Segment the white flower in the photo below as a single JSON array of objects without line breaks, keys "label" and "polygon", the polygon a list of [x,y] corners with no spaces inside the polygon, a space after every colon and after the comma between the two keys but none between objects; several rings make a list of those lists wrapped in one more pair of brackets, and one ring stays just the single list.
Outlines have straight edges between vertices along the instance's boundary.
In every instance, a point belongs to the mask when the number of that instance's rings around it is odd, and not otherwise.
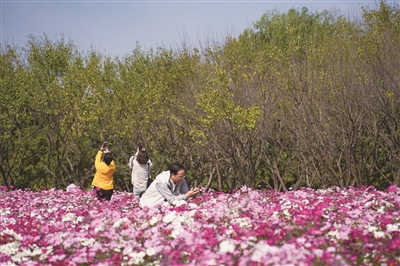
[{"label": "white flower", "polygon": [[326,234],[337,239],[339,239],[339,232],[337,229],[333,231],[330,231]]},{"label": "white flower", "polygon": [[63,222],[70,221],[72,221],[75,217],[76,215],[73,213],[68,213],[64,215],[62,219]]},{"label": "white flower", "polygon": [[[121,265],[135,265],[143,263],[144,261],[143,259],[146,254],[144,251],[137,252],[133,251],[132,247],[130,246],[126,246],[122,252],[124,260],[127,260],[127,262],[122,262]],[[126,257],[129,256],[130,258]]]},{"label": "white flower", "polygon": [[11,213],[10,209],[1,209],[0,211],[0,215],[3,216],[7,216],[11,214]]},{"label": "white flower", "polygon": [[82,240],[81,245],[87,247],[87,246],[91,246],[97,241],[93,238],[91,238],[85,239],[87,238],[81,238],[80,240],[81,242]]},{"label": "white flower", "polygon": [[146,253],[142,251],[141,251],[137,253],[134,252],[129,254],[128,254],[132,259],[129,261],[132,262],[134,266],[135,265],[144,263],[144,259],[143,258],[145,257]]},{"label": "white flower", "polygon": [[0,252],[8,255],[12,255],[16,253],[18,250],[20,245],[19,242],[15,241],[13,242],[7,243],[3,245],[0,246]]},{"label": "white flower", "polygon": [[5,228],[1,234],[2,235],[7,234],[14,237],[16,240],[20,241],[24,238],[22,236],[18,234],[14,231],[8,228]]},{"label": "white flower", "polygon": [[126,246],[128,247],[125,247],[122,253],[124,255],[128,255],[133,252],[131,251],[133,250],[131,246]]},{"label": "white flower", "polygon": [[195,224],[195,220],[192,218],[187,218],[181,223],[186,223],[189,228],[192,229]]},{"label": "white flower", "polygon": [[292,216],[291,215],[288,209],[284,209],[283,212],[284,215],[288,217]]},{"label": "white flower", "polygon": [[81,223],[83,221],[84,217],[83,216],[80,216],[76,217],[76,218],[73,222],[74,224]]},{"label": "white flower", "polygon": [[377,238],[381,238],[386,234],[384,232],[380,231],[375,231],[374,233],[374,237]]},{"label": "white flower", "polygon": [[149,255],[147,256],[151,256],[155,255],[155,249],[151,247],[152,248],[149,248],[147,249],[145,254]]},{"label": "white flower", "polygon": [[385,200],[384,201],[383,199],[382,204],[384,204],[388,207],[392,207],[395,206],[391,203]]},{"label": "white flower", "polygon": [[176,225],[175,227],[172,231],[170,236],[174,238],[176,238],[183,230],[182,226],[181,225],[180,223],[177,227]]},{"label": "white flower", "polygon": [[372,226],[368,227],[368,229],[369,232],[374,232],[378,230],[379,229],[375,226]]},{"label": "white flower", "polygon": [[229,209],[229,207],[226,211],[226,214],[229,216],[230,215],[234,217],[240,217],[240,214],[237,210],[233,209]]},{"label": "white flower", "polygon": [[180,206],[186,204],[186,201],[184,200],[175,200],[177,201],[173,201],[172,204],[172,205],[176,206]]},{"label": "white flower", "polygon": [[191,210],[188,215],[189,217],[193,217],[197,212],[197,210]]},{"label": "white flower", "polygon": [[170,212],[166,215],[164,216],[163,221],[165,223],[169,223],[173,221],[177,216],[175,211],[171,211],[173,212]]},{"label": "white flower", "polygon": [[387,224],[386,227],[387,227],[387,231],[393,232],[394,231],[399,231],[399,229],[398,224]]},{"label": "white flower", "polygon": [[273,246],[269,246],[268,244],[264,243],[257,243],[254,248],[255,249],[251,256],[251,260],[254,261],[261,262],[265,256],[266,257],[269,254],[275,254],[278,252],[278,248]]},{"label": "white flower", "polygon": [[44,254],[42,254],[42,256],[46,256],[47,259],[47,255],[52,255],[53,253],[53,246],[50,245],[46,247],[46,253]]},{"label": "white flower", "polygon": [[51,213],[54,212],[58,211],[58,208],[54,207],[52,208],[47,209],[47,212]]},{"label": "white flower", "polygon": [[272,215],[272,217],[277,218],[279,218],[279,212],[278,211],[274,211]]},{"label": "white flower", "polygon": [[154,216],[150,219],[149,223],[150,225],[154,225],[158,223],[158,217]]},{"label": "white flower", "polygon": [[42,253],[42,249],[40,248],[35,244],[31,245],[29,245],[30,249],[30,256],[34,256],[41,255]]},{"label": "white flower", "polygon": [[14,262],[21,263],[21,262],[29,260],[27,257],[33,257],[35,256],[42,255],[42,251],[37,245],[33,244],[34,245],[29,245],[29,247],[24,249],[18,253],[14,254],[12,257],[12,259]]},{"label": "white flower", "polygon": [[251,222],[250,224],[249,218],[245,217],[241,218],[236,219],[236,222],[239,223],[239,227],[242,228],[247,228],[251,227]]},{"label": "white flower", "polygon": [[385,207],[384,206],[380,206],[380,208],[376,211],[379,213],[385,213]]},{"label": "white flower", "polygon": [[94,228],[94,232],[97,233],[103,230],[104,228],[104,224],[99,224],[98,226]]},{"label": "white flower", "polygon": [[325,214],[320,215],[324,218],[327,219],[329,219],[329,215],[324,213]]},{"label": "white flower", "polygon": [[254,245],[254,244],[257,240],[258,239],[254,236],[249,236],[247,239],[247,244],[250,245]]},{"label": "white flower", "polygon": [[229,226],[226,230],[225,234],[228,235],[232,235],[230,234],[234,233],[234,231],[232,227],[233,226]]},{"label": "white flower", "polygon": [[224,240],[220,242],[219,247],[219,253],[229,253],[227,252],[233,253],[235,249],[235,245],[231,242],[231,240],[227,239],[229,240]]},{"label": "white flower", "polygon": [[129,222],[129,219],[125,217],[124,217],[122,218],[121,218],[114,222],[113,226],[114,228],[118,228],[123,224],[126,222]]},{"label": "white flower", "polygon": [[199,206],[198,205],[193,203],[189,203],[188,206],[189,209],[197,209]]}]

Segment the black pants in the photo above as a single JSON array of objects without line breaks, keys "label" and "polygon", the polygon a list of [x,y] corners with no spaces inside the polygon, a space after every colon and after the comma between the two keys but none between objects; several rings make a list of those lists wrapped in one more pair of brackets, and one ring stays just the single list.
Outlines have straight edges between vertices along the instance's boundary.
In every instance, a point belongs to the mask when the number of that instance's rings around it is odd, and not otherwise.
[{"label": "black pants", "polygon": [[110,201],[113,193],[113,189],[109,190],[105,190],[95,187],[94,188],[96,191],[96,195],[99,200],[105,200]]}]

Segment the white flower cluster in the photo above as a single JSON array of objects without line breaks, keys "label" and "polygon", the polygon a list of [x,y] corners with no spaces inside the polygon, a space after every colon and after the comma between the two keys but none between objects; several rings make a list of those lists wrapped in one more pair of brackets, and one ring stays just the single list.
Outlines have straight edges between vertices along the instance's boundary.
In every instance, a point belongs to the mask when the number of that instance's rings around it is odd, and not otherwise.
[{"label": "white flower cluster", "polygon": [[[128,256],[124,257],[127,261],[128,260],[127,262],[123,262],[122,265],[136,265],[144,263],[144,258],[146,255],[146,253],[142,251],[138,252],[133,251],[132,247],[129,246],[125,248],[124,247],[123,254]],[[129,259],[128,257],[129,255]]]},{"label": "white flower cluster", "polygon": [[85,247],[89,247],[93,245],[96,241],[94,238],[79,238],[78,240],[81,244],[81,245]]},{"label": "white flower cluster", "polygon": [[72,221],[75,217],[76,216],[75,213],[69,213],[65,214],[62,218],[62,222]]},{"label": "white flower cluster", "polygon": [[122,224],[129,223],[130,223],[129,219],[125,217],[124,217],[122,218],[121,218],[114,222],[113,227],[115,228],[119,228]]},{"label": "white flower cluster", "polygon": [[380,238],[384,237],[385,233],[384,232],[379,230],[378,227],[374,226],[370,226],[369,228],[368,226],[368,231],[372,233],[373,233],[375,238]]},{"label": "white flower cluster", "polygon": [[177,213],[174,211],[170,211],[172,212],[167,213],[164,217],[162,221],[167,224],[173,221],[175,221],[173,220],[177,217]]},{"label": "white flower cluster", "polygon": [[228,239],[221,241],[219,245],[219,253],[223,253],[224,254],[230,252],[228,253],[233,253],[235,249],[235,245],[231,239]]},{"label": "white flower cluster", "polygon": [[21,235],[12,230],[8,228],[5,228],[0,234],[0,235],[5,236],[3,235],[7,234],[14,237],[16,240],[20,241],[24,238]]}]

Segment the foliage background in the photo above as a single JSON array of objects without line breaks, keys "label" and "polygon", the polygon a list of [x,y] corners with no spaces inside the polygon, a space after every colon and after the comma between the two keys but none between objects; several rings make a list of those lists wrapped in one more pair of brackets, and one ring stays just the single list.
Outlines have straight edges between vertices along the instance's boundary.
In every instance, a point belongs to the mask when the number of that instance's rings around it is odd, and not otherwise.
[{"label": "foliage background", "polygon": [[52,41],[46,36],[30,36],[25,47],[7,46],[1,49],[0,58],[0,184],[9,187],[39,189],[46,187],[65,188],[70,177],[85,188],[90,187],[94,170],[93,159],[103,140],[108,141],[116,159],[117,170],[114,176],[116,189],[131,191],[130,174],[126,165],[129,158],[135,151],[138,142],[143,142],[154,164],[153,176],[165,169],[170,162],[179,161],[187,167],[188,181],[191,186],[200,185],[222,191],[231,191],[244,185],[283,191],[305,187],[317,188],[369,185],[382,189],[391,184],[400,185],[400,10],[398,5],[389,5],[382,0],[376,9],[361,8],[361,16],[349,18],[331,12],[311,13],[306,9],[291,9],[286,13],[268,12],[236,38],[229,37],[222,43],[207,43],[200,47],[183,46],[174,50],[161,47],[144,51],[138,44],[131,53],[121,58],[111,58],[96,51],[80,52],[72,41],[60,40]]}]

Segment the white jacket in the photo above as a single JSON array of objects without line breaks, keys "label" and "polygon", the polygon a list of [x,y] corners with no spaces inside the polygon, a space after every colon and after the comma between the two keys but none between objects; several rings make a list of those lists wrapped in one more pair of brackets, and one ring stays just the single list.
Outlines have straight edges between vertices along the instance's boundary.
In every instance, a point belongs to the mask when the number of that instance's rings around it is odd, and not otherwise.
[{"label": "white jacket", "polygon": [[152,206],[165,202],[163,201],[168,201],[169,203],[174,205],[175,202],[181,200],[186,200],[186,194],[189,190],[186,180],[182,180],[180,183],[174,184],[170,178],[170,171],[165,171],[160,173],[145,192],[140,199],[140,207]]},{"label": "white jacket", "polygon": [[150,176],[152,165],[150,158],[146,164],[139,164],[137,160],[136,159],[136,154],[130,158],[128,165],[128,167],[132,169],[131,176],[131,182],[134,187],[139,188],[146,188],[147,186],[147,181]]}]

